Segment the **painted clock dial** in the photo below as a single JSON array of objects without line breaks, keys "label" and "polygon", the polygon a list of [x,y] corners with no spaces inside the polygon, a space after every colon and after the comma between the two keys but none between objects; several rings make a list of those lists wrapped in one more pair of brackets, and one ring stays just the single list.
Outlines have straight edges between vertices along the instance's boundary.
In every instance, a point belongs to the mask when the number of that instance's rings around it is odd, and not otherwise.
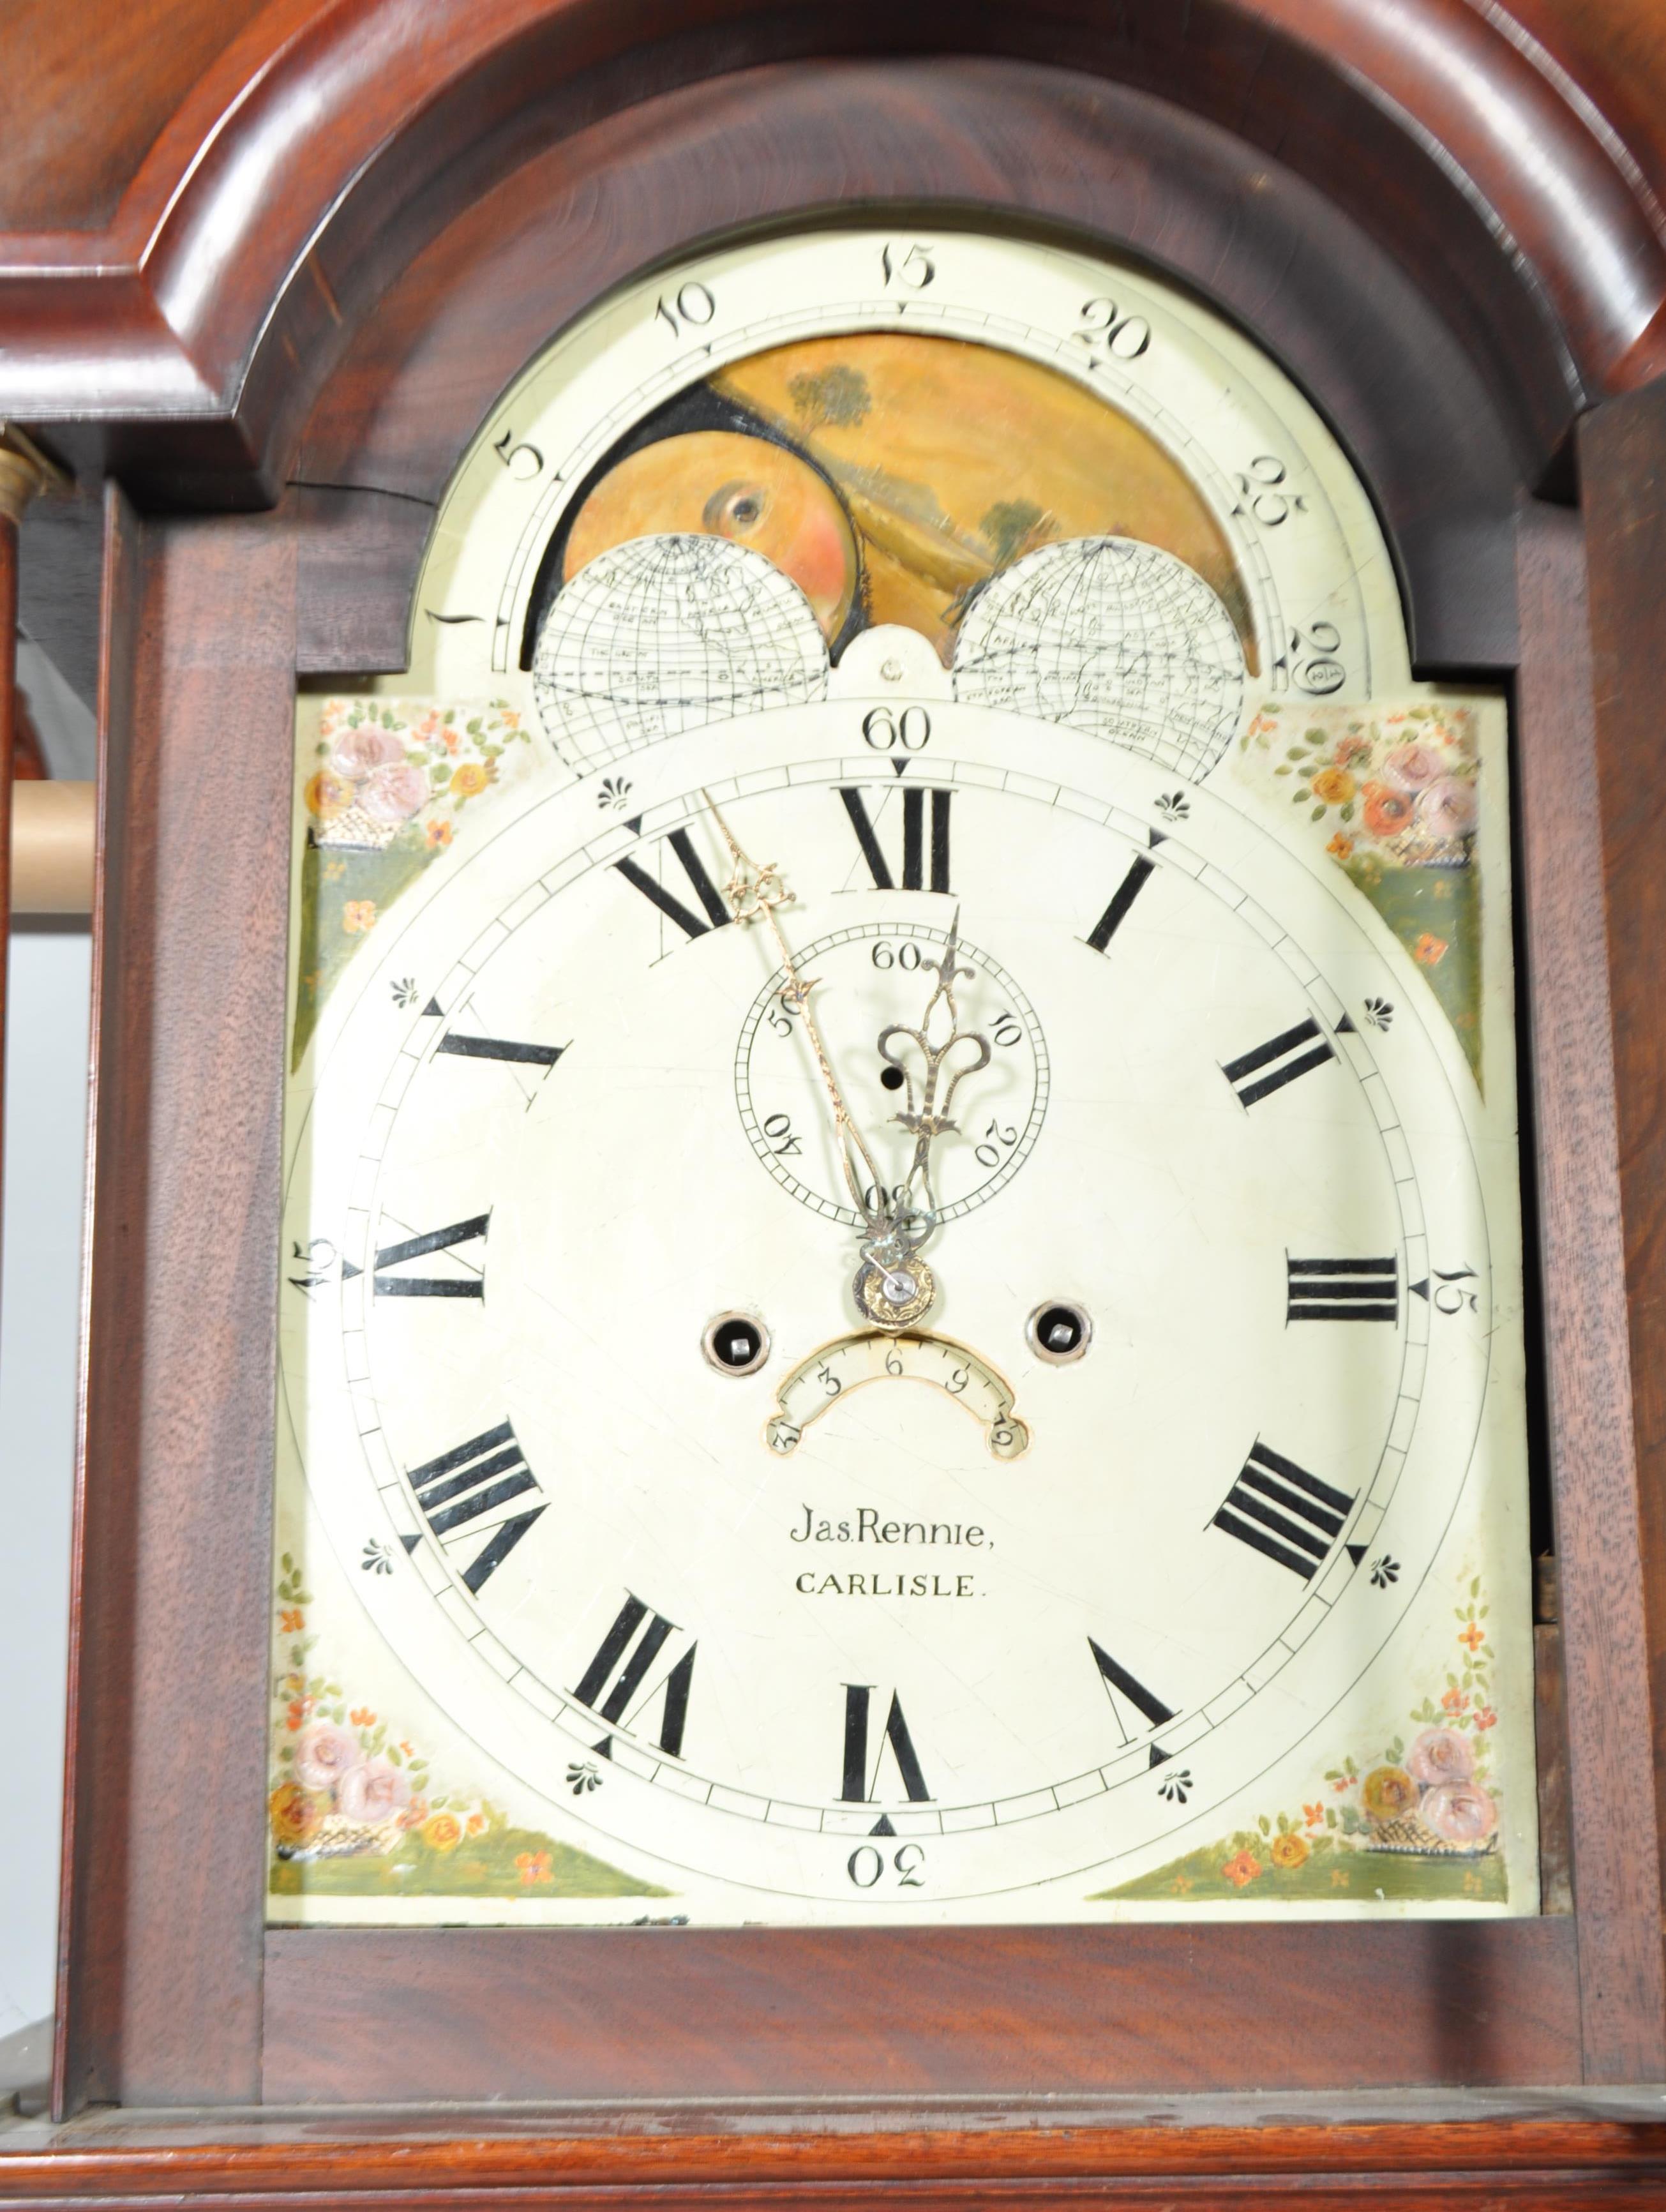
[{"label": "painted clock dial", "polygon": [[411,671],[379,690],[301,704],[274,1711],[273,1912],[283,1918],[747,1922],[1097,1917],[1194,1911],[1527,1911],[1535,1905],[1503,713],[1413,682],[1391,566],[1365,494],[1310,405],[1247,340],[1160,281],[1068,251],[961,232],[840,230],[720,250],[620,292],[534,362],[479,434],[441,514],[416,598]]}]

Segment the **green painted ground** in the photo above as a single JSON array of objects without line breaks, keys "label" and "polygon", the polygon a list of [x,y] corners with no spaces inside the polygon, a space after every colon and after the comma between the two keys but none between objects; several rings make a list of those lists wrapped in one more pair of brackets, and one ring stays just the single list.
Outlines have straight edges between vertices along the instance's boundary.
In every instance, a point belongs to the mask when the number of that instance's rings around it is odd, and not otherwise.
[{"label": "green painted ground", "polygon": [[[1350,879],[1362,890],[1414,959],[1424,946],[1420,969],[1449,1018],[1479,1082],[1482,1048],[1481,1026],[1481,893],[1477,870],[1469,866],[1389,867],[1371,855],[1359,854],[1343,865]],[[1431,961],[1427,957],[1438,945],[1445,947]]]},{"label": "green painted ground", "polygon": [[668,1896],[671,1892],[631,1879],[604,1862],[535,1832],[505,1826],[463,1840],[448,1850],[434,1850],[415,1830],[391,1853],[295,1861],[274,1858],[271,1869],[271,1893],[344,1897],[456,1896],[527,1899]]},{"label": "green painted ground", "polygon": [[[1097,1893],[1087,1901],[1131,1899],[1191,1903],[1232,1899],[1304,1902],[1373,1901],[1380,1891],[1384,1899],[1502,1903],[1508,1901],[1505,1860],[1496,1852],[1477,1858],[1402,1856],[1336,1847],[1321,1839],[1298,1867],[1274,1864],[1267,1839],[1235,1838],[1193,1852],[1133,1881]],[[1223,1869],[1230,1863],[1244,1874],[1246,1856],[1259,1870],[1240,1884],[1228,1879]]]}]

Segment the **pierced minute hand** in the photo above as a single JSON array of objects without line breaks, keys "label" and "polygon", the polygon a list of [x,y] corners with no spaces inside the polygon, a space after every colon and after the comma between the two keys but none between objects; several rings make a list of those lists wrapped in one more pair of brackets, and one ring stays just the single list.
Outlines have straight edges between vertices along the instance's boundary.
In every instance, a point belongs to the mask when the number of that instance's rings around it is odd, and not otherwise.
[{"label": "pierced minute hand", "polygon": [[[891,1024],[880,1032],[877,1045],[882,1059],[901,1073],[908,1086],[907,1106],[892,1118],[916,1138],[914,1158],[903,1188],[906,1193],[917,1192],[926,1217],[934,1218],[936,1206],[930,1172],[931,1146],[937,1137],[958,1127],[949,1111],[955,1092],[963,1079],[988,1065],[992,1057],[990,1041],[981,1032],[960,1028],[953,983],[958,975],[970,976],[975,971],[957,967],[959,913],[957,908],[939,962],[922,962],[938,978],[917,1028]],[[915,1069],[892,1047],[895,1039],[906,1039],[917,1048],[921,1065],[917,1104]],[[932,1033],[933,1018],[940,1006],[947,1018],[947,1034],[935,1042]],[[951,1062],[961,1048],[972,1048],[973,1057],[959,1051],[958,1065]]]}]

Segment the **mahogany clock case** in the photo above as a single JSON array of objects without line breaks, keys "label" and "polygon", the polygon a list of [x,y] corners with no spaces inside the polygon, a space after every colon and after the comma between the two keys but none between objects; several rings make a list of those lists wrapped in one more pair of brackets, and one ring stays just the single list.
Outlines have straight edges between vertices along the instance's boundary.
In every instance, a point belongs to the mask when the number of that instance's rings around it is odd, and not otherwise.
[{"label": "mahogany clock case", "polygon": [[[1663,1026],[1651,978],[1666,895],[1650,841],[1652,707],[1666,654],[1647,580],[1666,544],[1660,387],[1589,402],[1645,373],[1563,286],[1554,312],[1437,162],[1413,161],[1381,106],[1353,115],[1346,73],[1292,40],[1275,88],[1332,152],[1352,128],[1350,181],[1330,195],[1240,135],[1128,79],[1216,105],[1246,18],[1213,8],[1183,52],[1140,22],[1102,48],[1066,9],[1021,29],[992,9],[952,33],[916,9],[904,55],[858,9],[833,32],[690,5],[641,23],[627,63],[581,9],[560,9],[456,72],[343,200],[271,314],[249,311],[258,255],[205,290],[232,401],[191,427],[132,400],[100,430],[64,427],[58,444],[125,478],[106,496],[100,720],[104,744],[86,1408],[77,1552],[58,2109],[483,2100],[795,2100],[785,2131],[830,2191],[895,2174],[895,2145],[843,2154],[822,2137],[852,2098],[901,2097],[940,2140],[919,2155],[951,2200],[968,2174],[1155,2173],[1169,2155],[1122,2137],[1085,2168],[976,2133],[1040,2091],[1086,2101],[1186,2092],[1559,2088],[1666,2079],[1654,1680],[1666,1640],[1659,1305],[1647,1293],[1661,1219]],[[1535,1200],[1544,1437],[1560,1568],[1575,1910],[1512,1923],[865,1932],[265,1929],[264,1907],[270,1508],[290,758],[296,680],[405,667],[416,570],[440,493],[496,395],[533,353],[610,288],[700,241],[849,211],[1004,226],[1146,258],[1234,318],[1294,376],[1334,425],[1375,495],[1400,563],[1419,670],[1513,683],[1527,1111]],[[1545,2167],[1666,2158],[1651,2136],[1593,2124],[1578,2141],[1486,2129],[1485,2161]],[[584,2185],[711,2179],[727,2168],[663,2112],[669,2168],[576,2150]],[[112,2148],[97,2185],[143,2194],[147,2171]],[[1209,2157],[1263,2171],[1271,2149],[1219,2140]],[[49,2155],[23,2185],[45,2197],[69,2184]],[[200,512],[283,486],[268,512]],[[1475,2158],[1408,2139],[1413,2166]],[[76,340],[89,354],[114,337],[95,315]],[[356,13],[406,31],[410,8]],[[496,2185],[529,2185],[507,2152]]]}]

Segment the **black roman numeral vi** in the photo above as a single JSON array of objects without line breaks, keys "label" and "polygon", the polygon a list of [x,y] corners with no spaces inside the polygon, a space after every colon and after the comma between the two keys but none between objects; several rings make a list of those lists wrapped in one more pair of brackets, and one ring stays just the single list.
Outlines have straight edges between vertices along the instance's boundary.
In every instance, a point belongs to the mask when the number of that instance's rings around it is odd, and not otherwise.
[{"label": "black roman numeral vi", "polygon": [[1259,1440],[1211,1524],[1307,1581],[1312,1579],[1343,1528],[1356,1498],[1316,1477]]},{"label": "black roman numeral vi", "polygon": [[673,1758],[681,1758],[697,1645],[692,1642],[660,1681],[642,1688],[668,1639],[677,1632],[676,1626],[629,1592],[573,1695],[611,1724],[634,1722],[633,1699],[642,1705],[663,1689],[664,1704],[658,1743],[660,1750]]},{"label": "black roman numeral vi", "polygon": [[[462,1579],[471,1593],[476,1595],[546,1509],[547,1500],[506,1516],[502,1510],[518,1499],[542,1493],[507,1420],[409,1472],[408,1477],[419,1510],[430,1531],[448,1552],[483,1535],[486,1540],[463,1571]],[[417,1539],[405,1539],[408,1550]]]},{"label": "black roman numeral vi", "polygon": [[873,1802],[879,1767],[888,1743],[907,1795],[911,1802],[931,1798],[898,1697],[894,1692],[882,1732],[882,1741],[870,1775],[869,1750],[872,1686],[845,1685],[846,1698],[842,1801],[863,1804]]},{"label": "black roman numeral vi", "polygon": [[389,1272],[411,1261],[475,1242],[485,1243],[490,1215],[483,1214],[448,1226],[401,1240],[378,1249],[374,1263],[374,1288],[376,1297],[483,1298],[483,1263],[460,1262],[465,1272],[441,1276],[399,1274]]},{"label": "black roman numeral vi", "polygon": [[1222,1066],[1222,1070],[1243,1107],[1249,1108],[1335,1056],[1334,1048],[1312,1017]]},{"label": "black roman numeral vi", "polygon": [[[952,793],[946,789],[903,788],[903,858],[901,889],[947,893],[950,890],[950,810]],[[899,888],[860,788],[839,787],[839,793],[876,888],[885,890]],[[930,799],[929,848],[927,853],[926,803]]]},{"label": "black roman numeral vi", "polygon": [[1397,1258],[1299,1259],[1287,1255],[1287,1322],[1309,1321],[1380,1322],[1393,1325],[1399,1319]]}]

